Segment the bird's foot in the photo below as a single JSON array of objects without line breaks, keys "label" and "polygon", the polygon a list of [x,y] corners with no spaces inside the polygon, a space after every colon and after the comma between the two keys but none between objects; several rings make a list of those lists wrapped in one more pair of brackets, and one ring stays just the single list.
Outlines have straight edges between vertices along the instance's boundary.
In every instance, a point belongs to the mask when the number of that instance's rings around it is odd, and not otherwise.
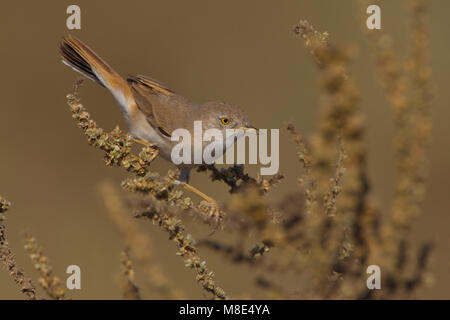
[{"label": "bird's foot", "polygon": [[213,230],[210,235],[214,233],[220,225],[222,221],[224,216],[224,212],[220,210],[219,204],[216,200],[202,192],[188,183],[184,183],[183,185],[185,189],[190,191],[198,195],[204,200],[200,203],[199,208],[206,214],[208,219],[212,222]]},{"label": "bird's foot", "polygon": [[221,210],[220,209],[218,204],[215,200],[214,202],[202,201],[199,206],[199,209],[203,211],[212,225],[213,229],[209,235],[210,236],[216,232],[216,231],[220,226],[222,222],[225,215],[225,213]]}]

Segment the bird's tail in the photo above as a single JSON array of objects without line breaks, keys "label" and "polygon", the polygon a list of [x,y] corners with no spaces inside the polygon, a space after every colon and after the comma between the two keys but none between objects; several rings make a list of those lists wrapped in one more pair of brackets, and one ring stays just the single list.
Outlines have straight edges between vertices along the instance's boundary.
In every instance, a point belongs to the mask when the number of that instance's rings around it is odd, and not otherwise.
[{"label": "bird's tail", "polygon": [[113,95],[119,103],[127,117],[130,113],[135,106],[134,99],[130,88],[126,81],[117,73],[91,49],[78,39],[68,34],[67,36],[63,37],[60,45],[59,50],[63,63],[90,79],[107,88]]}]

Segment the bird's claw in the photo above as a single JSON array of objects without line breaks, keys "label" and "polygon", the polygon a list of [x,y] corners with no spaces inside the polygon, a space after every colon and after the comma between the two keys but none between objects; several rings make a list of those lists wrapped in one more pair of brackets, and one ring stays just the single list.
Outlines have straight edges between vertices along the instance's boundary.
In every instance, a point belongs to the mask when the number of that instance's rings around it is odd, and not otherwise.
[{"label": "bird's claw", "polygon": [[219,227],[224,217],[224,212],[220,210],[218,203],[214,200],[215,201],[202,201],[199,206],[200,209],[207,214],[208,217],[212,223],[213,229],[209,235],[210,236],[215,233],[215,232]]}]

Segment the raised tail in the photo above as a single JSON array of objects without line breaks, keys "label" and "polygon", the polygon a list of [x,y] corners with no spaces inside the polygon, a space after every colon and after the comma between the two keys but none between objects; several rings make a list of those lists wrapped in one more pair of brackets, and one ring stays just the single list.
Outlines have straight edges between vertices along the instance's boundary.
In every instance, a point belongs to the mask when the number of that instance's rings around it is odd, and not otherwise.
[{"label": "raised tail", "polygon": [[90,79],[107,88],[113,95],[119,103],[122,108],[125,115],[128,118],[130,114],[136,107],[131,90],[127,82],[93,51],[80,40],[70,35],[69,35],[62,38],[60,45],[59,50],[63,63]]}]

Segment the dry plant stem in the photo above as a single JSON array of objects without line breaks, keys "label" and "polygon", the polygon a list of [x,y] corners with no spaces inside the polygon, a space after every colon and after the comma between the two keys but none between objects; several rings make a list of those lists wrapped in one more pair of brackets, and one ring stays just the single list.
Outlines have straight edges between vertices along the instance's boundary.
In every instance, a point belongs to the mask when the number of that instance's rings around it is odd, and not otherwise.
[{"label": "dry plant stem", "polygon": [[15,260],[14,254],[10,250],[6,236],[5,214],[11,204],[0,196],[0,260],[4,265],[8,272],[11,278],[19,287],[21,292],[25,294],[30,300],[34,300],[39,299],[36,289],[33,284],[31,280],[24,275],[23,269],[18,266]]},{"label": "dry plant stem", "polygon": [[[155,203],[159,206],[151,205],[141,216],[146,216],[159,226],[170,234],[170,238],[178,244],[178,254],[186,258],[186,265],[195,269],[197,274],[196,278],[204,290],[210,293],[217,299],[227,299],[224,291],[216,285],[213,279],[214,273],[206,268],[206,262],[201,260],[198,255],[192,237],[184,235],[184,227],[174,214],[174,210],[168,211],[169,203],[180,210],[193,209],[192,201],[188,198],[182,198],[182,193],[174,190],[174,186],[179,184],[171,172],[163,179],[148,170],[149,165],[157,157],[158,149],[152,145],[144,147],[138,157],[130,152],[134,139],[131,135],[124,135],[118,127],[108,134],[100,128],[81,104],[78,95],[78,89],[83,81],[78,81],[75,86],[75,93],[67,96],[69,106],[79,126],[88,138],[89,143],[105,152],[105,165],[113,165],[122,167],[141,177],[133,180],[129,179],[122,184],[128,191],[145,193],[154,197]],[[220,219],[220,212],[218,218],[214,210],[211,219]],[[159,209],[164,206],[164,210]]]},{"label": "dry plant stem", "polygon": [[344,166],[345,152],[344,148],[342,146],[339,153],[339,157],[338,161],[336,165],[336,170],[334,176],[331,180],[331,189],[325,198],[325,207],[327,216],[335,216],[337,211],[337,199],[342,189],[341,185],[345,170]]},{"label": "dry plant stem", "polygon": [[135,274],[129,254],[129,250],[125,249],[121,254],[120,259],[122,270],[122,276],[121,287],[124,300],[140,300],[141,296],[138,287],[135,282]]},{"label": "dry plant stem", "polygon": [[[405,1],[409,8],[411,27],[410,55],[406,61],[397,55],[393,47],[393,39],[382,30],[370,30],[364,28],[368,35],[375,54],[375,60],[379,78],[387,99],[393,109],[396,131],[394,142],[396,153],[396,163],[397,175],[395,185],[392,210],[381,229],[384,245],[384,252],[382,256],[379,252],[374,261],[381,261],[386,275],[389,279],[383,297],[391,296],[400,290],[404,290],[406,294],[413,291],[411,283],[419,284],[423,283],[425,265],[431,246],[426,244],[420,249],[417,260],[418,266],[411,277],[406,276],[405,266],[414,266],[413,262],[405,263],[408,258],[406,237],[414,217],[418,215],[422,207],[426,186],[426,177],[427,147],[430,139],[432,126],[430,114],[432,96],[431,91],[431,72],[428,59],[429,53],[428,34],[426,16],[430,1],[422,0]],[[365,9],[370,2],[364,0],[360,2]]]},{"label": "dry plant stem", "polygon": [[123,202],[121,195],[111,183],[104,182],[99,185],[100,192],[103,198],[109,217],[115,224],[127,247],[126,255],[132,255],[145,274],[145,279],[152,292],[156,292],[162,299],[183,299],[185,296],[181,289],[177,288],[167,275],[163,267],[154,255],[153,241],[149,233],[144,231],[138,222],[129,218],[132,217],[126,213],[131,210]]},{"label": "dry plant stem", "polygon": [[[427,13],[430,1],[424,0],[414,0],[406,2],[409,8],[411,28],[410,41],[410,53],[406,63],[404,73],[408,80],[408,91],[405,96],[406,104],[405,108],[397,111],[397,115],[403,121],[399,126],[396,140],[397,156],[398,154],[397,171],[398,175],[392,210],[392,230],[389,235],[397,238],[400,243],[404,242],[412,222],[422,209],[425,196],[427,173],[426,167],[428,146],[431,138],[432,121],[430,116],[432,101],[431,69],[429,65],[429,53]],[[417,258],[417,268],[405,279],[404,270],[398,268],[393,271],[393,277],[397,282],[401,281],[401,287],[408,296],[412,288],[422,284],[424,280],[424,272],[427,259],[432,246],[426,243],[419,251]]]},{"label": "dry plant stem", "polygon": [[200,240],[197,244],[198,247],[205,247],[222,254],[226,258],[230,259],[234,263],[247,263],[256,266],[259,262],[258,258],[263,256],[270,251],[271,245],[267,243],[257,244],[251,249],[246,253],[238,249],[237,246],[226,245],[218,241],[215,241],[208,238]]},{"label": "dry plant stem", "polygon": [[424,199],[425,193],[426,172],[425,168],[427,147],[430,139],[432,126],[430,114],[432,96],[431,91],[431,70],[429,66],[428,55],[429,49],[427,24],[426,17],[429,1],[423,0],[407,1],[410,11],[411,30],[410,55],[404,66],[394,52],[392,38],[381,30],[376,31],[367,31],[374,48],[376,64],[381,84],[386,93],[387,98],[393,108],[396,128],[395,146],[397,154],[397,177],[393,202],[392,215],[393,233],[402,230],[408,229],[411,223],[411,219],[418,215]]},{"label": "dry plant stem", "polygon": [[223,219],[226,214],[215,205],[205,202],[201,202],[197,207],[189,197],[184,197],[182,192],[176,189],[180,182],[176,180],[177,173],[170,171],[163,179],[156,173],[148,173],[145,178],[141,177],[133,179],[127,179],[122,182],[122,187],[134,193],[140,193],[147,196],[161,208],[167,208],[171,207],[172,211],[184,216],[199,220],[209,225],[217,227],[222,225]]},{"label": "dry plant stem", "polygon": [[366,153],[364,141],[364,119],[360,109],[360,102],[359,93],[353,77],[349,75],[348,64],[351,57],[351,52],[328,42],[328,33],[319,33],[306,21],[301,21],[294,31],[300,37],[304,40],[306,46],[314,56],[320,68],[322,77],[322,93],[320,99],[321,105],[319,109],[321,113],[319,132],[312,140],[312,152],[315,163],[314,167],[319,190],[321,194],[326,195],[329,185],[329,179],[335,161],[338,157],[339,151],[337,147],[339,136],[346,148],[347,160],[347,171],[341,201],[341,214],[345,216],[350,215],[364,203],[368,191],[366,185]]},{"label": "dry plant stem", "polygon": [[[153,160],[157,157],[158,153],[157,147],[153,145],[145,146],[138,156],[131,153],[131,148],[134,142],[134,138],[130,135],[124,135],[117,126],[111,133],[105,133],[103,129],[98,127],[95,121],[91,119],[89,114],[81,104],[77,96],[77,91],[73,94],[69,94],[67,97],[69,105],[73,114],[73,118],[77,120],[79,126],[88,138],[88,142],[93,146],[105,151],[105,161],[106,165],[116,166],[120,166],[133,173],[139,176],[144,176],[148,171],[148,167]],[[81,83],[79,81],[78,87]]]},{"label": "dry plant stem", "polygon": [[40,275],[39,279],[39,283],[49,297],[55,300],[64,300],[66,292],[64,283],[58,277],[53,274],[53,269],[49,263],[48,258],[44,255],[42,246],[39,245],[34,237],[27,233],[25,236],[25,247],[33,263],[34,268],[38,271]]},{"label": "dry plant stem", "polygon": [[[410,55],[404,64],[402,58],[397,56],[393,48],[393,39],[381,30],[379,32],[367,31],[374,49],[376,65],[380,81],[388,101],[393,109],[396,130],[394,142],[396,154],[396,162],[397,176],[391,213],[382,230],[385,236],[386,247],[385,260],[391,280],[390,290],[385,296],[395,295],[397,289],[405,289],[406,293],[410,292],[410,285],[404,282],[419,284],[423,282],[424,268],[416,268],[421,271],[412,276],[415,280],[405,279],[405,271],[391,261],[396,257],[403,255],[405,239],[412,222],[422,208],[426,187],[426,178],[427,149],[431,135],[432,122],[430,116],[430,112],[432,100],[431,87],[431,69],[429,65],[429,51],[427,23],[427,12],[430,1],[422,0],[408,1],[411,25],[410,44]],[[419,253],[418,264],[422,264],[420,256],[428,257]],[[425,248],[432,248],[429,244]]]},{"label": "dry plant stem", "polygon": [[137,215],[138,217],[142,216],[147,218],[160,227],[169,234],[169,238],[176,243],[178,250],[177,254],[184,258],[185,258],[185,266],[189,268],[193,268],[197,274],[196,279],[201,285],[204,290],[212,295],[214,299],[218,299],[220,300],[227,299],[225,292],[215,284],[213,277],[214,273],[207,268],[205,261],[202,261],[197,252],[198,251],[195,245],[195,241],[190,234],[185,235],[184,232],[185,228],[177,218],[169,212],[159,212],[154,207],[150,207]]},{"label": "dry plant stem", "polygon": [[[339,136],[342,140],[346,153],[346,174],[342,184],[342,191],[338,202],[332,205],[337,213],[335,218],[316,218],[321,213],[316,213],[311,219],[314,226],[322,225],[326,229],[330,229],[329,225],[331,221],[339,231],[333,231],[337,235],[342,233],[360,220],[369,219],[375,219],[375,217],[367,217],[372,211],[368,210],[368,196],[369,190],[366,169],[366,152],[364,140],[364,119],[361,113],[359,93],[356,84],[348,70],[348,64],[351,57],[351,52],[329,42],[327,33],[319,33],[306,21],[300,21],[293,32],[304,40],[307,47],[316,60],[322,76],[322,93],[320,99],[321,104],[319,109],[321,113],[318,133],[312,138],[313,174],[317,182],[318,199],[324,199],[326,208],[328,204],[326,199],[334,199],[327,196],[330,185],[329,178],[332,172],[333,164],[338,157],[337,142]],[[333,239],[328,243],[337,243],[342,240],[342,246],[350,250],[357,244],[360,248],[355,248],[358,255],[365,256],[366,240],[358,233],[349,238]],[[330,259],[331,255],[324,255],[325,260],[330,260],[326,263],[333,266],[336,262]]]},{"label": "dry plant stem", "polygon": [[[350,50],[329,41],[328,33],[316,31],[307,21],[301,21],[293,31],[302,39],[317,63],[321,79],[319,105],[320,114],[318,130],[306,143],[293,126],[287,125],[298,147],[298,157],[303,167],[301,183],[306,199],[299,197],[299,191],[283,200],[284,204],[274,208],[262,195],[279,181],[278,177],[268,180],[250,178],[239,166],[220,170],[212,166],[201,166],[198,171],[210,171],[212,180],[218,180],[228,185],[235,194],[227,204],[227,216],[215,214],[196,206],[177,189],[176,173],[171,172],[161,177],[147,168],[157,151],[150,145],[145,145],[143,157],[131,154],[130,144],[135,141],[117,129],[110,133],[105,133],[90,119],[89,115],[74,96],[68,96],[72,111],[91,144],[105,151],[107,164],[121,166],[138,175],[123,182],[123,187],[129,191],[146,195],[145,199],[138,202],[141,206],[136,217],[146,217],[169,234],[170,239],[176,243],[179,255],[183,257],[187,266],[195,270],[197,278],[203,289],[217,299],[226,299],[225,293],[215,285],[212,273],[198,255],[197,246],[180,221],[180,217],[189,215],[212,223],[216,220],[238,235],[236,245],[228,246],[216,241],[203,241],[199,245],[209,246],[234,262],[248,263],[262,272],[270,271],[270,281],[263,275],[256,280],[260,288],[269,292],[277,291],[287,297],[287,292],[275,278],[275,273],[296,272],[301,279],[295,296],[306,298],[365,298],[392,297],[410,293],[423,283],[427,259],[431,246],[421,246],[417,259],[411,255],[406,234],[402,231],[393,237],[394,231],[407,225],[414,211],[419,209],[424,187],[422,166],[425,156],[424,147],[428,140],[430,126],[428,121],[430,72],[426,65],[427,46],[425,29],[423,0],[414,0],[411,13],[414,20],[412,53],[405,70],[399,65],[386,39],[376,42],[377,61],[389,101],[394,105],[396,123],[400,138],[397,142],[400,179],[397,183],[395,205],[387,219],[380,219],[381,214],[372,202],[366,168],[367,152],[364,137],[365,127],[357,84],[348,70],[352,55]],[[366,285],[366,267],[370,264],[379,264],[383,271],[383,292],[368,291]],[[256,236],[258,244],[249,253],[244,250],[249,233]],[[273,247],[272,253],[266,257],[267,250]],[[398,208],[404,208],[408,211],[402,214]],[[409,94],[408,84],[415,90]],[[381,231],[390,230],[391,235]]]},{"label": "dry plant stem", "polygon": [[214,165],[203,165],[198,167],[199,172],[209,171],[211,173],[210,177],[212,181],[221,181],[228,185],[230,188],[229,192],[233,194],[241,191],[248,187],[257,186],[264,194],[268,192],[272,187],[276,185],[284,178],[282,174],[277,174],[272,177],[268,180],[260,178],[256,178],[251,177],[246,173],[244,171],[244,165],[235,165],[231,167],[218,169]]},{"label": "dry plant stem", "polygon": [[95,121],[90,118],[90,115],[80,102],[78,95],[79,88],[82,84],[82,79],[76,83],[74,94],[67,95],[68,104],[72,112],[73,117],[88,139],[89,144],[106,152],[104,158],[106,166],[119,166],[142,178],[133,180],[127,180],[128,190],[135,192],[144,192],[140,187],[141,185],[150,186],[147,190],[157,198],[174,204],[185,210],[189,209],[191,213],[195,213],[206,223],[213,225],[217,225],[222,219],[224,212],[220,210],[215,206],[209,207],[202,204],[196,207],[189,198],[183,198],[183,193],[175,190],[175,186],[180,184],[175,178],[173,172],[170,171],[167,177],[162,178],[148,170],[150,163],[158,156],[158,150],[156,146],[147,142],[138,155],[133,154],[131,150],[133,144],[135,140],[131,135],[125,134],[117,127],[112,131],[108,133],[98,126]]},{"label": "dry plant stem", "polygon": [[292,134],[294,142],[297,144],[297,154],[298,158],[302,165],[305,172],[303,176],[299,180],[300,186],[303,188],[306,199],[306,204],[305,204],[308,214],[311,214],[312,208],[316,203],[316,192],[317,194],[316,186],[316,182],[313,176],[312,171],[312,161],[310,153],[307,147],[303,137],[297,132],[293,124],[289,123],[286,125],[286,129]]},{"label": "dry plant stem", "polygon": [[409,82],[410,88],[407,97],[407,108],[397,111],[397,117],[402,119],[401,128],[397,137],[396,145],[398,152],[398,180],[394,200],[392,216],[394,226],[398,228],[409,228],[410,220],[419,214],[425,197],[426,169],[426,155],[431,133],[432,125],[430,115],[432,96],[431,91],[431,69],[428,62],[428,34],[426,16],[429,2],[425,0],[414,0],[408,2],[410,9],[411,32],[410,39],[411,52],[406,64],[406,73],[410,80]]},{"label": "dry plant stem", "polygon": [[[378,212],[369,197],[369,184],[366,171],[366,153],[364,139],[364,124],[359,105],[359,94],[356,85],[348,71],[349,52],[329,43],[327,33],[318,33],[307,21],[301,21],[294,31],[304,40],[307,47],[314,56],[323,75],[323,93],[321,99],[321,115],[319,133],[312,138],[313,174],[316,179],[320,197],[324,198],[326,208],[331,203],[336,213],[333,218],[319,219],[310,219],[308,229],[320,237],[312,242],[312,250],[316,251],[314,258],[320,267],[314,278],[320,279],[320,275],[328,270],[332,271],[331,283],[327,284],[327,280],[320,281],[314,286],[325,289],[318,293],[325,297],[351,297],[353,292],[366,290],[362,285],[360,290],[351,280],[352,276],[361,277],[364,264],[368,261],[382,265],[389,279],[386,283],[392,288],[398,287],[410,292],[411,277],[405,276],[393,261],[402,259],[403,254],[402,242],[386,239],[379,233],[381,222]],[[409,123],[414,116],[413,110],[405,111],[408,107],[404,93],[403,79],[393,60],[394,54],[384,51],[380,59],[384,74],[388,97],[397,107],[396,121],[400,127],[405,128],[402,142],[403,154],[414,155],[403,150],[424,150],[418,147],[427,135],[427,125],[420,131],[416,122],[412,129]],[[327,181],[331,166],[336,137],[341,137],[347,155],[346,164],[346,173],[342,183],[342,191],[338,202],[328,200],[333,199],[333,192],[326,194]],[[424,41],[418,41],[414,60],[419,63],[409,63],[420,81],[414,81],[423,87],[429,78],[429,70],[421,68],[424,62]],[[399,215],[392,213],[392,219],[384,224],[383,230],[391,230],[391,236],[401,224],[399,217],[412,216],[408,213],[404,214],[398,211]],[[397,181],[406,193],[416,190],[424,190],[421,179],[412,179],[406,187],[404,178]],[[406,209],[415,203],[415,199],[404,197],[399,203]],[[421,33],[425,25],[417,15],[413,21],[417,21],[417,33]],[[408,167],[404,172],[410,174],[415,170],[413,161],[409,158]],[[423,14],[423,7],[413,5],[413,13]],[[428,96],[429,90],[422,90],[421,96]],[[386,45],[389,41],[378,41],[377,45]],[[425,106],[425,98],[421,98],[419,105]],[[418,158],[423,159],[424,152],[418,152]],[[318,226],[322,226],[322,232],[317,232]],[[411,136],[410,128],[417,134]],[[394,293],[396,289],[392,289],[387,295]],[[425,38],[423,34],[414,38]],[[415,3],[423,4],[423,0]],[[324,244],[331,244],[329,248]]]}]

